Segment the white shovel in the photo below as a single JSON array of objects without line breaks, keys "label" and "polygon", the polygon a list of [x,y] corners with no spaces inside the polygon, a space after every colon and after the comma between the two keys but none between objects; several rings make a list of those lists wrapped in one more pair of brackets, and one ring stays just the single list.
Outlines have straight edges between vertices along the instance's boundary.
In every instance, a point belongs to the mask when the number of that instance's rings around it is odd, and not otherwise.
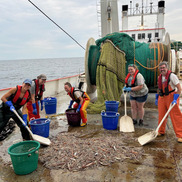
[{"label": "white shovel", "polygon": [[159,128],[160,128],[166,118],[171,110],[175,105],[176,103],[173,104],[171,103],[169,108],[165,115],[164,116],[160,123],[156,129],[156,130],[149,132],[143,135],[138,138],[138,142],[142,145],[144,145],[152,141],[157,137]]},{"label": "white shovel", "polygon": [[133,121],[131,117],[127,116],[126,109],[126,99],[127,93],[125,92],[123,92],[124,96],[125,110],[125,115],[120,118],[120,131],[125,132],[132,132],[136,131],[134,130],[134,126]]},{"label": "white shovel", "polygon": [[[26,128],[30,134],[33,140],[37,141],[41,144],[46,145],[50,145],[51,143],[51,141],[47,138],[34,134],[32,132],[27,125]],[[24,125],[25,125],[25,123],[22,118],[18,115],[17,111],[13,109],[13,111],[15,114]]]}]

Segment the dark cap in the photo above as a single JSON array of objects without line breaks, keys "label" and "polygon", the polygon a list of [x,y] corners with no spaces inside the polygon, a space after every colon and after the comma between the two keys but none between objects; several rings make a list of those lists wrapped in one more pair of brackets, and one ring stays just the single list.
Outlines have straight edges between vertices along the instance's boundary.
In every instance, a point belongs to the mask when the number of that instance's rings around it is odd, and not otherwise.
[{"label": "dark cap", "polygon": [[41,74],[36,78],[39,79],[46,80],[47,79],[46,75],[42,74]]},{"label": "dark cap", "polygon": [[32,80],[28,79],[25,79],[23,83],[26,83],[32,85]]}]

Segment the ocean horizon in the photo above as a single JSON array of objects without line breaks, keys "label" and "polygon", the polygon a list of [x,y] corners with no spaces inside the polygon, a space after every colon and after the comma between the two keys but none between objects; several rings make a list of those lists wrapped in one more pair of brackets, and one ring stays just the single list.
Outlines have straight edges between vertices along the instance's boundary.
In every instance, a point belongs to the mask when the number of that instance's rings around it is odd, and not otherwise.
[{"label": "ocean horizon", "polygon": [[0,79],[0,89],[6,89],[4,88],[14,87],[17,85],[21,85],[26,78],[32,79],[30,80],[37,78],[37,76],[41,74],[45,74],[47,76],[47,80],[49,80],[70,76],[82,73],[85,71],[84,65],[85,67],[84,58],[82,57],[74,57],[76,58],[70,57],[72,58],[56,58],[30,59],[26,59],[6,60],[0,60],[0,74],[1,72]]}]

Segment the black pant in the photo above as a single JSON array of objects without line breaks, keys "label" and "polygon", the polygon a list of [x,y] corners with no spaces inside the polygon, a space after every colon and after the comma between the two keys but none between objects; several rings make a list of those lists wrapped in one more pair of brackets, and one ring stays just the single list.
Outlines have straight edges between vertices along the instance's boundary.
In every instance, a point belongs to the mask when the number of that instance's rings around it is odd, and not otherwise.
[{"label": "black pant", "polygon": [[[28,140],[30,140],[30,138],[28,130],[26,128],[15,114],[12,111],[11,112],[9,107],[4,107],[2,103],[0,106],[0,132],[2,131],[7,124],[10,118],[12,118],[16,123],[20,129],[21,133],[23,139]],[[22,112],[19,110],[17,110],[17,112],[22,119]]]}]

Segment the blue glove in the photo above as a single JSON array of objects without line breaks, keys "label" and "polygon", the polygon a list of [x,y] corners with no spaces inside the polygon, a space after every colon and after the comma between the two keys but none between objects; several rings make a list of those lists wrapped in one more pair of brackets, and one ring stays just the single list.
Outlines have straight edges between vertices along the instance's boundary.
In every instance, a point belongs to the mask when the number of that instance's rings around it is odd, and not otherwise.
[{"label": "blue glove", "polygon": [[177,99],[179,98],[179,94],[175,94],[174,93],[173,98],[172,104],[175,104],[173,103],[177,104]]},{"label": "blue glove", "polygon": [[26,126],[27,126],[27,114],[24,114],[23,116],[23,120],[25,124],[23,125]]},{"label": "blue glove", "polygon": [[124,91],[130,92],[131,91],[131,87],[126,87]]},{"label": "blue glove", "polygon": [[127,91],[124,89],[126,89],[126,85],[125,87],[124,86],[122,90],[125,91]]},{"label": "blue glove", "polygon": [[159,94],[155,94],[155,105],[158,106],[158,100]]},{"label": "blue glove", "polygon": [[41,112],[43,109],[43,102],[45,101],[41,100],[40,103],[41,101]]},{"label": "blue glove", "polygon": [[36,103],[34,103],[33,105],[32,103],[33,109],[33,114],[36,115],[37,115]]},{"label": "blue glove", "polygon": [[6,101],[5,104],[11,108],[9,109],[13,112],[14,109],[15,111],[15,108],[12,103],[11,101]]},{"label": "blue glove", "polygon": [[72,100],[71,100],[69,105],[68,108],[69,109],[73,106],[71,105],[75,102]]},{"label": "blue glove", "polygon": [[76,111],[76,112],[80,112],[81,105],[80,103]]}]

